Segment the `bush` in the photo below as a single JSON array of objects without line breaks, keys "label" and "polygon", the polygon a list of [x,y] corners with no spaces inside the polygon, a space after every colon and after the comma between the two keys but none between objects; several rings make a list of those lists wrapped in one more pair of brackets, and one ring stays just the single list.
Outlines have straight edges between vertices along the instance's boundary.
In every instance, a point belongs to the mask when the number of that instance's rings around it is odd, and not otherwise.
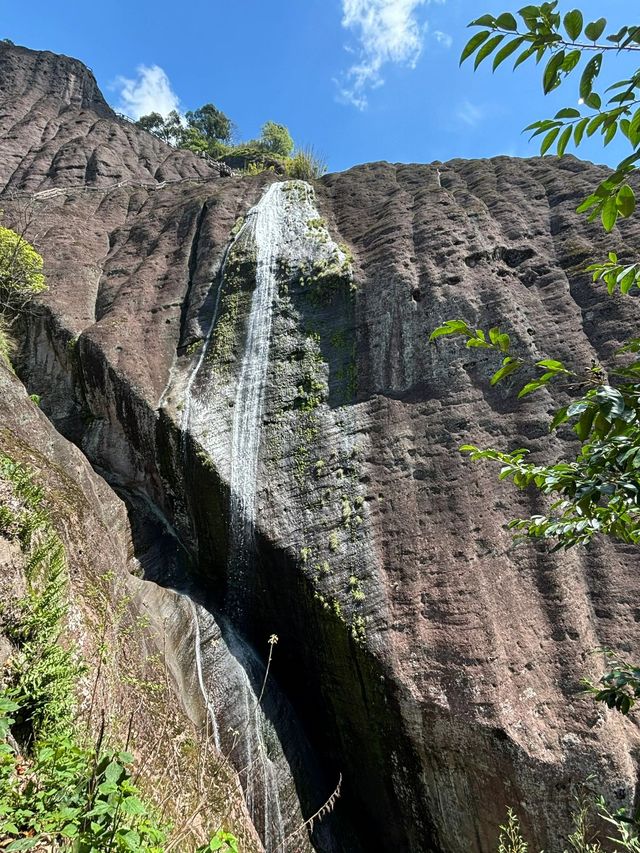
[{"label": "bush", "polygon": [[23,236],[8,228],[0,227],[0,308],[13,308],[21,306],[34,295],[47,289],[43,269],[43,259],[34,248]]},{"label": "bush", "polygon": [[327,171],[327,166],[326,162],[322,156],[316,153],[312,147],[306,147],[297,151],[287,164],[287,174],[291,179],[306,180],[311,180],[321,178]]}]

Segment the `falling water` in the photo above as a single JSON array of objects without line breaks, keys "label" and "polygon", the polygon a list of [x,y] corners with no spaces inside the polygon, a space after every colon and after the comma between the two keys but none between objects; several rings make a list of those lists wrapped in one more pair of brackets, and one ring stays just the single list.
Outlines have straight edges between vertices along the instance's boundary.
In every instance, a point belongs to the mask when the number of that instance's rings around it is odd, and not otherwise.
[{"label": "falling water", "polygon": [[[212,625],[210,613],[186,597],[193,623],[193,643],[198,687],[201,694],[215,745],[218,750],[227,749],[242,781],[248,810],[255,827],[261,835],[267,853],[282,853],[286,832],[278,784],[278,765],[286,760],[278,749],[271,755],[264,734],[270,724],[261,707],[254,684],[260,677],[264,678],[264,667],[255,654],[229,624],[219,635]],[[225,731],[227,741],[223,743],[219,726],[221,717],[229,724]],[[205,644],[201,630],[201,619],[211,632]],[[205,682],[204,670],[216,673]]]},{"label": "falling water", "polygon": [[207,690],[204,681],[202,661],[202,644],[200,627],[200,623],[196,606],[192,599],[188,599],[193,619],[195,638],[194,647],[197,677],[200,690],[207,712],[210,723],[215,746],[218,751],[221,749],[221,745],[216,710]]},{"label": "falling water", "polygon": [[[242,591],[242,577],[253,548],[253,536],[258,473],[258,464],[273,311],[273,302],[277,286],[276,266],[283,237],[283,225],[285,205],[284,184],[274,183],[268,189],[259,203],[251,212],[246,225],[251,228],[256,247],[256,284],[252,299],[243,358],[236,392],[232,432],[230,489],[231,493],[230,518],[232,571],[235,575],[233,589]],[[236,610],[241,606],[237,600],[230,603]]]},{"label": "falling water", "polygon": [[[236,623],[242,624],[250,569],[255,555],[255,529],[260,447],[265,404],[274,303],[277,293],[277,268],[281,258],[300,268],[318,258],[345,257],[327,234],[321,238],[307,227],[310,221],[320,222],[313,200],[313,189],[307,184],[299,182],[271,183],[259,202],[248,214],[242,227],[227,250],[211,326],[198,361],[187,385],[183,418],[183,451],[188,432],[223,471],[228,459],[230,490],[229,595],[228,608]],[[234,762],[244,783],[247,805],[253,821],[262,836],[267,853],[283,853],[288,816],[283,816],[279,778],[283,772],[278,760],[270,757],[265,733],[270,725],[260,705],[255,685],[265,672],[252,650],[231,626],[227,626],[223,634],[229,651],[239,665],[224,704],[240,716]],[[220,431],[220,390],[213,377],[207,375],[207,354],[214,335],[227,258],[233,245],[240,240],[256,247],[256,277],[246,329],[246,338],[234,396],[230,455]],[[205,687],[197,612],[193,609],[198,683],[215,733],[219,730],[214,699]],[[218,735],[224,741],[224,731]]]}]

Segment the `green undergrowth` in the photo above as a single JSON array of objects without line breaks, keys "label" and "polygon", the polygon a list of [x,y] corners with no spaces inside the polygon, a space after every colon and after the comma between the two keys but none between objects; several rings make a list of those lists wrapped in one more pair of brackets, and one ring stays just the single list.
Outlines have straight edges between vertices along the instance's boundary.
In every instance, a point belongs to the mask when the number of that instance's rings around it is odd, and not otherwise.
[{"label": "green undergrowth", "polygon": [[[64,645],[68,616],[68,569],[64,545],[52,524],[43,492],[30,468],[0,452],[0,536],[16,545],[21,551],[25,586],[22,597],[4,604],[0,615],[4,633],[12,648],[0,684],[0,846],[4,851],[55,850],[83,853],[142,851],[157,853],[173,848],[170,842],[172,828],[136,784],[140,769],[126,746],[106,742],[104,718],[93,736],[87,715],[80,710],[76,697],[85,666],[76,652]],[[221,830],[199,851],[237,851],[236,838]]]}]

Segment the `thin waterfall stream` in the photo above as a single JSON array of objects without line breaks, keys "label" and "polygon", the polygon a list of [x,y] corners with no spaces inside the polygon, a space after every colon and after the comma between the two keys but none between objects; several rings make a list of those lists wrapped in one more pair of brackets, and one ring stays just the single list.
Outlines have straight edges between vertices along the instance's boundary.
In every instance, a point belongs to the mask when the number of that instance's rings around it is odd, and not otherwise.
[{"label": "thin waterfall stream", "polygon": [[256,246],[256,285],[252,298],[246,340],[235,400],[232,433],[230,488],[230,578],[231,609],[237,614],[242,613],[242,596],[247,564],[253,555],[254,545],[255,506],[258,480],[258,467],[269,357],[274,297],[277,291],[277,264],[283,240],[285,200],[284,184],[273,182],[250,215],[247,223]]},{"label": "thin waterfall stream", "polygon": [[[188,436],[197,443],[222,473],[227,472],[229,487],[229,536],[226,613],[233,623],[223,619],[224,644],[240,666],[234,672],[232,689],[226,693],[206,687],[216,682],[216,673],[205,673],[208,665],[199,624],[204,609],[192,607],[199,688],[216,737],[224,751],[226,730],[221,721],[225,715],[243,721],[234,727],[234,762],[244,788],[248,810],[268,853],[282,853],[287,835],[301,820],[292,812],[289,792],[286,809],[283,803],[283,785],[291,785],[290,771],[281,746],[274,747],[277,735],[258,698],[265,667],[240,634],[257,558],[255,533],[260,474],[260,452],[267,397],[274,304],[278,295],[278,271],[282,262],[303,271],[319,259],[337,258],[342,264],[345,256],[332,240],[309,229],[309,223],[321,221],[314,203],[313,187],[301,181],[272,183],[248,214],[226,250],[221,269],[212,320],[199,357],[186,386],[182,423],[182,449],[186,452]],[[234,367],[225,387],[213,364],[211,353],[221,332],[221,296],[227,285],[229,260],[238,246],[255,261],[255,284],[249,291],[240,364]],[[224,702],[235,705],[231,715]],[[209,664],[215,664],[215,654],[211,654]]]}]

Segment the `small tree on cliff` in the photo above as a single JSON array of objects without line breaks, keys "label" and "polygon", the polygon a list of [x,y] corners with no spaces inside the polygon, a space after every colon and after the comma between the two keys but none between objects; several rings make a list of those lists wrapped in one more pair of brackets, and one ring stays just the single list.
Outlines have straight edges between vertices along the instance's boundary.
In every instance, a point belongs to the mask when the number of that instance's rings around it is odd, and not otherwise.
[{"label": "small tree on cliff", "polygon": [[11,324],[32,297],[47,289],[43,270],[43,259],[23,235],[5,227],[0,227],[0,359],[11,368],[11,357],[14,347],[14,343],[9,333]]},{"label": "small tree on cliff", "polygon": [[[464,319],[449,320],[431,333],[432,341],[446,335],[463,336],[466,346],[493,350],[499,359],[490,384],[495,385],[514,373],[529,373],[517,396],[523,397],[553,383],[562,385],[575,399],[555,412],[549,429],[570,423],[581,445],[575,458],[547,465],[531,464],[526,448],[510,453],[468,445],[461,448],[475,460],[488,460],[500,464],[500,479],[511,478],[518,489],[533,488],[552,497],[547,512],[511,522],[511,527],[525,536],[552,541],[554,550],[588,543],[594,536],[607,535],[632,545],[640,542],[640,338],[632,338],[618,353],[619,358],[609,365],[594,364],[586,371],[549,357],[531,364],[512,349],[508,333],[499,329],[479,330]],[[475,69],[492,55],[494,70],[510,57],[515,57],[514,69],[528,61],[544,62],[541,81],[546,95],[571,80],[577,81],[576,105],[559,110],[553,118],[537,120],[526,129],[541,140],[541,155],[553,151],[561,157],[571,143],[578,147],[584,138],[600,133],[606,146],[617,134],[626,137],[631,151],[579,206],[577,211],[599,221],[609,233],[620,219],[633,215],[637,203],[630,181],[640,159],[640,69],[602,92],[597,92],[599,76],[605,64],[622,53],[640,53],[640,26],[626,26],[608,34],[606,18],[587,23],[577,8],[560,14],[557,1],[523,7],[516,16],[509,12],[483,15],[469,25],[479,28],[462,51],[461,63],[473,56]],[[611,655],[611,670],[593,690],[597,699],[626,714],[640,694],[640,669]],[[603,282],[610,296],[619,290],[624,296],[640,286],[640,264],[634,258],[619,258],[611,251],[606,259],[587,267],[595,282]]]},{"label": "small tree on cliff", "polygon": [[208,142],[216,141],[217,142],[227,143],[231,140],[232,126],[232,122],[223,112],[219,110],[212,104],[208,103],[194,111],[188,111],[185,115],[186,120],[189,127],[195,130]]},{"label": "small tree on cliff", "polygon": [[285,157],[291,156],[294,145],[293,140],[287,127],[272,121],[267,121],[262,128],[260,140],[260,147],[264,150],[270,153]]},{"label": "small tree on cliff", "polygon": [[45,290],[46,286],[43,270],[43,259],[23,235],[4,227],[0,227],[0,313],[4,313],[21,308],[32,296]]},{"label": "small tree on cliff", "polygon": [[156,112],[140,117],[136,122],[137,126],[151,133],[171,145],[179,146],[182,140],[184,128],[180,114],[175,109],[165,117]]}]

